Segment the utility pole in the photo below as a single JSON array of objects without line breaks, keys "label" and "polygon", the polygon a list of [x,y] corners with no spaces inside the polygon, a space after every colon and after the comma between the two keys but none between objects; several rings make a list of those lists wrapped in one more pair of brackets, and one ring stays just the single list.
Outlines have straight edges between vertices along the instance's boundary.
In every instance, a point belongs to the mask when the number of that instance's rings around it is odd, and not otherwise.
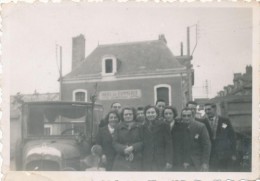
[{"label": "utility pole", "polygon": [[190,54],[190,28],[188,25],[187,30],[187,57],[190,58],[188,62],[190,62],[186,64],[187,68],[188,85],[188,90],[189,94],[188,99],[191,100],[192,100],[192,69],[191,71],[192,66],[190,60],[191,62],[192,58]]},{"label": "utility pole", "polygon": [[180,56],[183,56],[183,42],[181,42],[181,51]]},{"label": "utility pole", "polygon": [[[192,61],[192,58],[192,57],[195,50],[197,46],[197,42],[198,38],[197,39],[198,33],[197,28],[198,30],[198,25],[196,24],[192,25],[187,27],[187,55],[189,58],[190,56]],[[194,47],[192,51],[192,53],[190,53],[190,29],[192,28],[195,27],[196,34],[195,35],[195,43]],[[190,64],[191,68],[190,66],[188,73],[189,81],[189,92],[190,98],[192,101],[192,84],[193,86],[192,79],[193,74],[194,76],[192,69],[192,64]]]},{"label": "utility pole", "polygon": [[196,30],[195,37],[195,44],[191,55],[193,55],[194,52],[197,46],[198,40],[198,24],[195,24],[195,32]]},{"label": "utility pole", "polygon": [[187,56],[190,56],[190,27],[187,27]]},{"label": "utility pole", "polygon": [[62,98],[62,48],[60,45],[60,101]]},{"label": "utility pole", "polygon": [[[195,27],[195,44],[192,51],[191,56],[192,56],[197,46],[198,42],[198,24],[196,24],[189,26],[187,29],[187,33],[188,39],[190,39],[189,35],[190,33],[190,29],[194,27]],[[187,41],[187,45],[189,49],[188,54],[189,53],[188,55],[190,55],[190,48],[189,48],[190,44],[190,40],[188,43]]]},{"label": "utility pole", "polygon": [[95,103],[97,99],[97,86],[98,86],[96,82],[94,89],[94,93],[91,97],[90,95],[91,105],[92,103],[91,112],[92,112],[91,115],[92,113],[91,118],[91,125],[90,138],[91,146],[93,143],[93,137],[94,121],[94,113]]},{"label": "utility pole", "polygon": [[[57,65],[59,73],[59,80],[60,84],[59,89],[59,94],[60,92],[59,98],[61,101],[62,97],[62,46],[61,46],[57,44],[56,45],[56,57]],[[59,53],[58,55],[57,50],[58,48]],[[58,66],[58,60],[60,61]]]},{"label": "utility pole", "polygon": [[208,80],[206,80],[205,85],[206,98],[209,98],[209,93]]}]

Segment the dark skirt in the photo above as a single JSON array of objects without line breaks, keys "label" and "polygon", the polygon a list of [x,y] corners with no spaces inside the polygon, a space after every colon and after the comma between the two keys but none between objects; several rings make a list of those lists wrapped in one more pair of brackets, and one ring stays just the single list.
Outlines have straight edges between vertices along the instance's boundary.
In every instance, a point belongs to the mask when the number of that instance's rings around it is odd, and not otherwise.
[{"label": "dark skirt", "polygon": [[124,155],[120,154],[116,155],[113,166],[113,171],[141,171],[142,169],[142,161],[141,156],[140,154],[136,154],[134,155],[134,159],[132,161],[128,161]]}]

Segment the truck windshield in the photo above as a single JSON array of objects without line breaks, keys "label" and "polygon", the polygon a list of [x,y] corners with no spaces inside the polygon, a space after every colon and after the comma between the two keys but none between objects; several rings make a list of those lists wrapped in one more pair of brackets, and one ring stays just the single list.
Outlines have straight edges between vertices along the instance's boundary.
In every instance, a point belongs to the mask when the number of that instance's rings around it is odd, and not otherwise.
[{"label": "truck windshield", "polygon": [[74,104],[76,105],[30,105],[29,107],[27,119],[27,132],[28,136],[43,136],[74,135],[80,132],[84,133],[86,129],[86,121],[88,113],[87,106]]}]

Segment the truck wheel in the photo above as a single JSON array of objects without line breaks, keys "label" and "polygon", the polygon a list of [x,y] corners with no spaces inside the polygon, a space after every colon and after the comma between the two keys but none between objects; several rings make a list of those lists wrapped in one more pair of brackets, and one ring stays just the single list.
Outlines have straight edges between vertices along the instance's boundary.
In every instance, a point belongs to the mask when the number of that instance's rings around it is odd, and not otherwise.
[{"label": "truck wheel", "polygon": [[23,166],[22,159],[22,145],[21,140],[17,140],[15,147],[15,163],[16,171],[21,171],[22,169],[22,164]]}]

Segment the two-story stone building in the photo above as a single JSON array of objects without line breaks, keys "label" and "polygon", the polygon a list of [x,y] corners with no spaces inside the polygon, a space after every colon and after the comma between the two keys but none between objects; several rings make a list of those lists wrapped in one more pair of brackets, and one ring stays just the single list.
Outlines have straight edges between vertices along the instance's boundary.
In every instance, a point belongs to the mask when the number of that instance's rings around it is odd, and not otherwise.
[{"label": "two-story stone building", "polygon": [[61,90],[62,94],[61,98],[65,101],[86,101],[90,102],[90,96],[96,93],[97,97],[97,102],[103,105],[106,113],[108,111],[112,102],[120,102],[123,106],[144,106],[150,104],[154,105],[157,99],[164,99],[170,105],[176,106],[179,111],[183,108],[186,102],[192,99],[192,88],[194,77],[194,73],[191,62],[192,57],[188,55],[175,57],[167,46],[167,42],[164,35],[160,35],[157,40],[123,43],[98,45],[85,59],[85,39],[83,34],[73,38],[72,45],[72,68],[71,72],[63,77]]}]

